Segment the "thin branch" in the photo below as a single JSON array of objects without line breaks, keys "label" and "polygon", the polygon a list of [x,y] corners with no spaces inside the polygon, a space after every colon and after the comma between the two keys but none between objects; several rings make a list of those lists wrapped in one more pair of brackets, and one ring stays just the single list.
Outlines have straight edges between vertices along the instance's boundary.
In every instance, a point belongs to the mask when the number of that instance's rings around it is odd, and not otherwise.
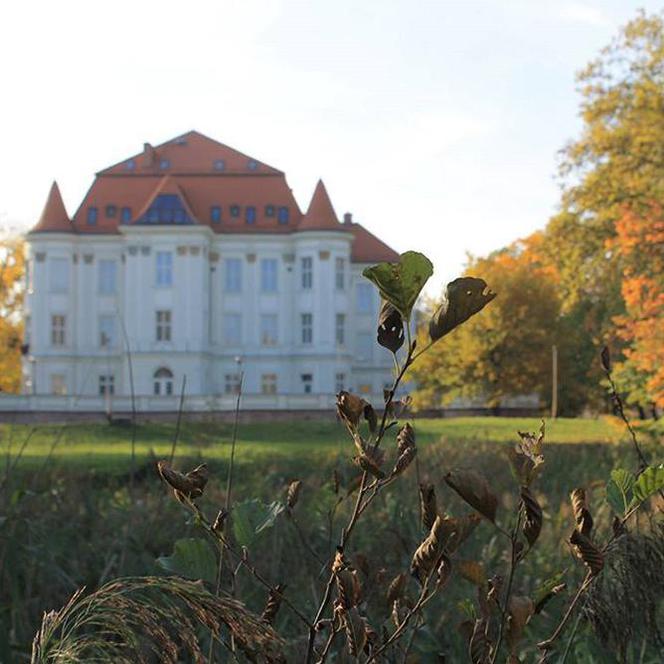
[{"label": "thin branch", "polygon": [[169,459],[169,463],[172,465],[175,454],[177,444],[179,437],[182,416],[184,405],[187,376],[184,373],[183,377],[176,423],[176,427],[172,443],[171,451]]}]

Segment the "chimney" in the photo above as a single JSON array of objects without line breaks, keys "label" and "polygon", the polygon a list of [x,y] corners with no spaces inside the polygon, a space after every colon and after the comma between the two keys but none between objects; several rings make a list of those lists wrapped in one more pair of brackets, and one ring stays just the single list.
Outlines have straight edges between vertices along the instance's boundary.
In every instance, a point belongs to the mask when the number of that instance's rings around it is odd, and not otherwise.
[{"label": "chimney", "polygon": [[351,224],[352,222],[352,213],[348,212],[346,212],[343,217],[344,223],[345,224]]},{"label": "chimney", "polygon": [[144,167],[150,167],[154,166],[155,162],[155,151],[153,147],[150,143],[144,143],[143,153],[144,155]]}]

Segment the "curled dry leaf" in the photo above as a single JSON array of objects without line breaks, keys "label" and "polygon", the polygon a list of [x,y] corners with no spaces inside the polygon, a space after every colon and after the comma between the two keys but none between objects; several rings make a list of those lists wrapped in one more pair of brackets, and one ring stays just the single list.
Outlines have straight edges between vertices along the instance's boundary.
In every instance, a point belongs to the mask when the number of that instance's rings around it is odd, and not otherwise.
[{"label": "curled dry leaf", "polygon": [[481,519],[477,514],[472,513],[460,518],[448,517],[444,517],[442,525],[443,539],[445,542],[445,548],[448,553],[454,553],[472,533],[479,523]]},{"label": "curled dry leaf", "polygon": [[367,634],[366,623],[360,615],[356,607],[343,610],[340,615],[346,636],[346,641],[350,656],[356,657],[363,651],[367,641]]},{"label": "curled dry leaf", "polygon": [[458,469],[450,472],[445,476],[446,483],[465,501],[472,507],[492,522],[495,522],[497,508],[498,502],[496,497],[490,490],[488,482],[484,476],[478,472],[471,469]]},{"label": "curled dry leaf", "polygon": [[538,538],[541,531],[543,516],[541,506],[527,487],[523,486],[520,492],[521,501],[524,511],[523,532],[526,539],[532,548]]},{"label": "curled dry leaf", "polygon": [[488,664],[491,648],[491,643],[487,635],[487,620],[482,618],[475,621],[469,643],[469,652],[471,664]]},{"label": "curled dry leaf", "polygon": [[406,423],[401,429],[397,435],[397,448],[400,455],[409,448],[415,447],[415,433],[411,423]]},{"label": "curled dry leaf", "polygon": [[462,577],[471,583],[479,587],[484,587],[487,583],[487,578],[486,573],[482,564],[476,561],[470,560],[458,560],[456,563],[456,568]]},{"label": "curled dry leaf", "polygon": [[508,615],[506,639],[510,652],[511,656],[515,657],[517,647],[522,638],[525,627],[535,610],[534,604],[529,597],[511,595],[507,609]]},{"label": "curled dry leaf", "polygon": [[224,526],[229,515],[229,512],[225,508],[221,508],[223,509],[219,510],[215,519],[212,526],[213,531],[218,533],[223,532]]},{"label": "curled dry leaf", "polygon": [[419,488],[420,510],[423,526],[426,530],[430,530],[438,514],[438,510],[434,484],[428,483],[420,483]]},{"label": "curled dry leaf", "polygon": [[497,296],[491,291],[484,280],[471,277],[461,277],[447,284],[442,303],[436,311],[429,324],[429,332],[431,340],[435,342],[480,311]]},{"label": "curled dry leaf", "polygon": [[402,598],[406,587],[407,579],[407,574],[401,571],[391,582],[388,588],[387,595],[386,595],[388,604],[391,605],[397,600]]},{"label": "curled dry leaf", "polygon": [[587,507],[585,490],[582,488],[578,488],[573,490],[570,496],[577,530],[585,536],[589,538],[593,525],[593,519]]},{"label": "curled dry leaf", "polygon": [[389,400],[387,407],[387,418],[393,420],[397,420],[405,416],[412,403],[412,398],[408,395],[399,400],[393,399],[389,401],[391,390],[389,389],[384,389],[384,400],[387,405]]},{"label": "curled dry leaf", "polygon": [[279,610],[283,597],[283,592],[285,589],[285,584],[277,584],[274,588],[270,589],[266,603],[266,605],[261,615],[262,619],[269,624],[273,624],[275,618]]},{"label": "curled dry leaf", "polygon": [[608,347],[604,346],[601,351],[600,356],[601,365],[603,369],[606,373],[611,373],[611,360],[610,351]]},{"label": "curled dry leaf", "polygon": [[569,540],[577,555],[588,568],[593,576],[597,576],[602,570],[604,563],[604,558],[602,553],[585,534],[578,530],[574,530]]},{"label": "curled dry leaf", "polygon": [[292,510],[298,502],[299,495],[301,490],[302,482],[301,480],[295,480],[290,483],[287,492],[287,506],[289,510]]},{"label": "curled dry leaf", "polygon": [[193,500],[201,496],[208,481],[209,473],[206,464],[202,464],[185,474],[175,470],[165,461],[160,461],[157,466],[159,474],[165,482],[175,490],[176,497],[180,498],[179,494]]},{"label": "curled dry leaf", "polygon": [[402,453],[399,456],[391,473],[392,477],[401,474],[412,462],[415,458],[417,452],[417,448],[413,446],[408,448]]},{"label": "curled dry leaf", "polygon": [[451,577],[452,571],[452,562],[447,554],[443,553],[441,557],[436,571],[437,577],[437,584],[439,588],[443,587],[448,582]]},{"label": "curled dry leaf", "polygon": [[336,399],[337,411],[339,415],[351,431],[355,431],[359,425],[360,420],[364,412],[364,409],[367,403],[364,399],[346,391],[342,391],[337,394]]},{"label": "curled dry leaf", "polygon": [[400,349],[404,342],[404,328],[402,316],[398,310],[389,302],[383,299],[379,314],[377,334],[377,340],[380,345],[395,353]]},{"label": "curled dry leaf", "polygon": [[530,486],[540,472],[544,459],[542,452],[545,430],[545,424],[543,420],[538,433],[524,432],[518,432],[520,440],[514,447],[509,448],[508,454],[514,475],[521,486]]},{"label": "curled dry leaf", "polygon": [[422,585],[428,576],[436,563],[442,548],[442,520],[439,515],[434,522],[429,533],[416,550],[411,561],[411,572],[418,580]]},{"label": "curled dry leaf", "polygon": [[353,456],[353,461],[364,471],[379,479],[385,479],[385,474],[380,469],[375,459],[370,456],[368,452],[364,452],[354,457]]}]

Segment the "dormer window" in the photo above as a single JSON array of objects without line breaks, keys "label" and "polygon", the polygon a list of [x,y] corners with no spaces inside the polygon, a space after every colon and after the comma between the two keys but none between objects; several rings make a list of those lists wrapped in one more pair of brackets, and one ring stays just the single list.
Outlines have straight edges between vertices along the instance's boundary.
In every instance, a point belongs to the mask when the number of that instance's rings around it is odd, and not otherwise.
[{"label": "dormer window", "polygon": [[169,169],[171,164],[169,159],[161,159],[160,162],[160,169],[165,170]]},{"label": "dormer window", "polygon": [[125,164],[125,169],[131,171],[135,169],[136,163],[134,159],[129,159]]},{"label": "dormer window", "polygon": [[248,161],[247,166],[248,170],[252,171],[256,171],[258,167],[258,163],[254,160],[253,159]]},{"label": "dormer window", "polygon": [[219,171],[224,171],[225,169],[225,161],[222,159],[218,159],[213,162],[214,170]]},{"label": "dormer window", "polygon": [[230,212],[231,216],[232,217],[236,218],[240,216],[240,206],[236,205],[232,205],[230,208]]},{"label": "dormer window", "polygon": [[254,224],[256,221],[256,208],[253,206],[247,206],[245,209],[245,219],[247,224]]},{"label": "dormer window", "polygon": [[98,218],[98,211],[97,207],[89,207],[87,211],[87,225],[96,225]]},{"label": "dormer window", "polygon": [[129,223],[131,220],[131,208],[129,207],[123,207],[121,211],[121,219],[122,223]]},{"label": "dormer window", "polygon": [[210,209],[210,221],[213,223],[220,223],[221,219],[221,207],[219,206],[212,206]]},{"label": "dormer window", "polygon": [[105,210],[106,216],[112,218],[116,216],[117,214],[117,207],[114,205],[110,204],[108,205],[107,205]]},{"label": "dormer window", "polygon": [[268,217],[274,217],[275,215],[275,206],[273,205],[266,205],[265,208],[265,216]]},{"label": "dormer window", "polygon": [[281,224],[287,224],[289,221],[289,211],[288,207],[279,207],[278,212],[278,223]]}]

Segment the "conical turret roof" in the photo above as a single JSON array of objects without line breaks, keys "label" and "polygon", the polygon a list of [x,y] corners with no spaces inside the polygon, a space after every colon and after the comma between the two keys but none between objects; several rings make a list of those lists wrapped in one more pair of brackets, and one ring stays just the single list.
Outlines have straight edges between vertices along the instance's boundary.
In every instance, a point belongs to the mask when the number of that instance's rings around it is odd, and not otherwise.
[{"label": "conical turret roof", "polygon": [[51,187],[45,207],[38,222],[31,232],[73,232],[73,227],[66,211],[59,188],[55,180]]},{"label": "conical turret roof", "polygon": [[316,187],[308,209],[298,227],[298,231],[307,230],[344,230],[338,220],[323,181],[319,180]]}]

